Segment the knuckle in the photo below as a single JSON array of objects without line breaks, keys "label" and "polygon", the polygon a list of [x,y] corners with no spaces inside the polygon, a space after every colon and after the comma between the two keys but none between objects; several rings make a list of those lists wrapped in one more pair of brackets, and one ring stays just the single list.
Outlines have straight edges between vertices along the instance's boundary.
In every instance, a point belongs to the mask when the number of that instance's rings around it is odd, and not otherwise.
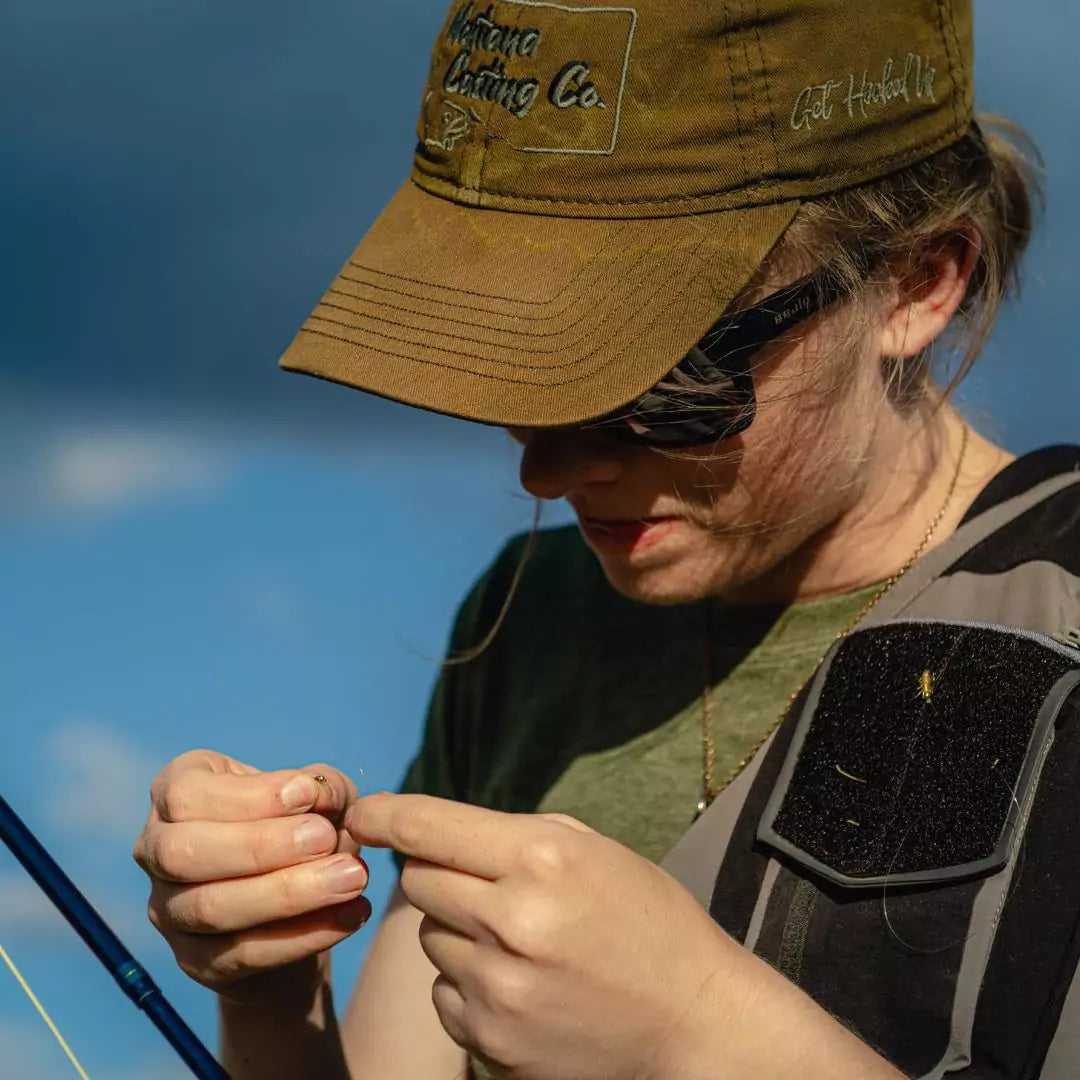
[{"label": "knuckle", "polygon": [[513,910],[496,929],[497,936],[514,954],[536,960],[547,957],[552,952],[552,943],[559,933],[558,916],[553,905],[545,899],[534,898],[515,904]]},{"label": "knuckle", "polygon": [[463,1011],[462,1024],[471,1049],[475,1050],[483,1058],[505,1064],[510,1064],[519,1048],[514,1045],[514,1041],[508,1034],[506,1020],[489,1009],[468,1000]]},{"label": "knuckle", "polygon": [[173,829],[164,831],[151,851],[147,853],[148,861],[154,868],[155,876],[171,879],[183,879],[189,870],[193,856],[192,846],[184,838],[183,833]]},{"label": "knuckle", "polygon": [[562,813],[551,813],[542,815],[544,819],[556,824],[576,829],[581,828],[581,822],[577,819],[569,815]]},{"label": "knuckle", "polygon": [[206,985],[204,966],[197,962],[187,952],[174,951],[175,960],[179,968],[186,976],[199,983]]},{"label": "knuckle", "polygon": [[152,893],[147,905],[147,916],[148,920],[156,931],[160,934],[164,934],[166,927],[161,908],[157,900],[156,896]]},{"label": "knuckle", "polygon": [[282,872],[276,876],[277,907],[279,911],[278,917],[289,917],[306,912],[311,906],[311,877],[310,873]]},{"label": "knuckle", "polygon": [[184,821],[187,816],[191,802],[190,797],[182,784],[174,781],[162,783],[154,792],[153,796],[154,802],[159,814],[164,821],[172,823]]},{"label": "knuckle", "polygon": [[533,999],[532,982],[523,964],[501,964],[489,974],[487,990],[487,995],[494,1014],[509,1017],[519,1017],[527,1014]]},{"label": "knuckle", "polygon": [[215,932],[220,929],[218,922],[220,904],[213,889],[205,887],[193,887],[179,890],[165,902],[170,924],[175,928],[186,933],[202,933]]},{"label": "knuckle", "polygon": [[254,970],[257,959],[255,955],[255,944],[249,939],[240,939],[217,952],[209,964],[209,972],[218,986],[229,985]]},{"label": "knuckle", "polygon": [[568,854],[562,838],[549,836],[532,840],[522,847],[520,854],[523,869],[534,878],[544,880],[560,876],[567,868]]},{"label": "knuckle", "polygon": [[429,883],[432,872],[432,864],[414,858],[406,859],[399,880],[400,885],[404,894],[411,900],[419,897]]},{"label": "knuckle", "polygon": [[401,810],[392,822],[390,840],[397,851],[409,852],[416,849],[423,838],[423,831],[422,822],[418,814],[412,809]]},{"label": "knuckle", "polygon": [[146,872],[150,873],[149,858],[149,842],[146,826],[137,838],[132,849],[132,858],[137,865]]},{"label": "knuckle", "polygon": [[269,867],[275,864],[278,859],[281,847],[279,831],[274,828],[274,823],[269,821],[259,823],[252,831],[246,854],[250,856],[253,865],[253,869]]},{"label": "knuckle", "polygon": [[174,948],[174,955],[178,965],[185,975],[201,985],[212,990],[218,990],[229,982],[229,973],[222,970],[221,956],[228,953],[218,942],[213,952],[195,943],[181,949]]}]

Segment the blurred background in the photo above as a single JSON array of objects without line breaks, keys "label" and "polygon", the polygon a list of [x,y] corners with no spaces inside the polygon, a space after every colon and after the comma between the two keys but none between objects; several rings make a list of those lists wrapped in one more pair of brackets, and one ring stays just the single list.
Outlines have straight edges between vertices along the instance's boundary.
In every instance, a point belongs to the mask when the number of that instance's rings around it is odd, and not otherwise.
[{"label": "blurred background", "polygon": [[[371,400],[353,391],[277,372],[274,361],[407,169],[429,47],[445,13],[444,0],[324,0],[314,5],[265,0],[8,0],[0,17],[0,226],[3,257],[0,336],[0,791],[22,813],[208,1043],[214,1040],[213,1001],[178,973],[144,918],[144,880],[129,858],[153,774],[173,755],[204,744],[268,769],[327,759],[375,789],[395,786],[412,751],[455,605],[507,536],[529,525],[531,506],[516,490],[516,457],[505,435]],[[1024,304],[1009,312],[962,393],[966,411],[1015,452],[1080,437],[1080,369],[1074,351],[1075,284],[1080,278],[1080,146],[1073,80],[1080,11],[1073,0],[978,0],[979,106],[1025,124],[1047,157],[1048,212],[1029,259]],[[95,1080],[180,1080],[188,1075],[5,853],[0,853],[0,941],[13,953]],[[0,968],[0,1077],[57,1080],[74,1074],[10,977]],[[355,976],[370,930],[339,949],[335,973],[342,996]],[[378,906],[393,882],[389,859],[374,856],[372,894]],[[545,521],[568,519],[556,506]]]}]

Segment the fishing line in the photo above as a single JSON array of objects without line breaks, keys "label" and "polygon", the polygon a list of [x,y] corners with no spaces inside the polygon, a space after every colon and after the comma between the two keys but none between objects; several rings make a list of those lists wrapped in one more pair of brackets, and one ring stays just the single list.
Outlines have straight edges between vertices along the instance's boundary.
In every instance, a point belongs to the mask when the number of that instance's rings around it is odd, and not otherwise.
[{"label": "fishing line", "polygon": [[[891,938],[902,948],[916,955],[927,956],[937,956],[964,945],[975,936],[976,930],[953,943],[933,948],[919,947],[905,940],[894,927],[888,909],[888,877],[903,848],[911,829],[909,828],[902,839],[890,864],[882,890],[882,914],[886,929]],[[1021,833],[1015,855],[1015,867],[1005,896],[1001,904],[1002,910],[1018,887],[1024,863],[1024,838]],[[991,766],[991,771],[1006,788],[1017,815],[1018,827],[1023,825],[1023,813],[1016,794],[1016,786],[1010,787],[1000,775],[993,772],[995,766]]]},{"label": "fishing line", "polygon": [[0,957],[9,969],[20,987],[26,995],[82,1080],[90,1080],[87,1074],[67,1042],[35,993],[2,944],[0,944]]},{"label": "fishing line", "polygon": [[134,1005],[143,1012],[170,1044],[198,1080],[229,1080],[227,1073],[173,1008],[145,969],[138,962],[4,798],[0,795],[0,838],[47,897],[64,917]]}]

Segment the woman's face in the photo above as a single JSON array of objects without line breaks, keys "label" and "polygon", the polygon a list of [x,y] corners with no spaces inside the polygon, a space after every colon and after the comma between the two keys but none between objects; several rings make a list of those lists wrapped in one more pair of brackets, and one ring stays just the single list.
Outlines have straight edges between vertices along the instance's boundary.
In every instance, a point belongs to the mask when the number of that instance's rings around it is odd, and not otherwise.
[{"label": "woman's face", "polygon": [[874,426],[865,404],[873,399],[873,358],[870,337],[854,349],[861,355],[837,363],[838,330],[831,314],[815,320],[797,344],[778,344],[755,361],[755,383],[759,405],[756,420],[743,434],[676,459],[596,431],[515,429],[510,432],[523,446],[520,481],[529,493],[541,499],[566,498],[577,514],[582,534],[615,588],[632,599],[659,604],[687,603],[707,595],[725,595],[735,599],[842,516],[858,499],[864,487],[863,467]]}]

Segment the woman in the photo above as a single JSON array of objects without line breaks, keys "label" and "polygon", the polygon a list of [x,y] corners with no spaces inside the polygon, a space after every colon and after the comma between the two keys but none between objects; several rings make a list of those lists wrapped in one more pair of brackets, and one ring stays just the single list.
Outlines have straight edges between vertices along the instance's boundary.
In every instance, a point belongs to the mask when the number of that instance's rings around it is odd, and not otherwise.
[{"label": "woman", "polygon": [[[454,5],[435,48],[413,172],[306,323],[282,365],[423,407],[506,427],[523,446],[522,485],[537,499],[568,498],[581,525],[514,541],[464,604],[405,794],[365,796],[328,764],[266,774],[207,750],[181,756],[162,771],[135,855],[152,879],[150,914],[189,975],[220,993],[226,1065],[235,1077],[457,1078],[469,1070],[525,1080],[666,1080],[727,1077],[1067,1076],[1080,1066],[1070,1035],[1080,895],[1070,791],[1080,679],[1080,449],[1059,446],[1016,461],[965,423],[941,388],[974,362],[1030,233],[1030,182],[1019,155],[972,118],[970,4],[899,0],[887,12],[838,0],[608,7],[505,0]],[[391,846],[408,861],[343,1021],[334,1018],[328,950],[369,918],[360,844]]]}]

